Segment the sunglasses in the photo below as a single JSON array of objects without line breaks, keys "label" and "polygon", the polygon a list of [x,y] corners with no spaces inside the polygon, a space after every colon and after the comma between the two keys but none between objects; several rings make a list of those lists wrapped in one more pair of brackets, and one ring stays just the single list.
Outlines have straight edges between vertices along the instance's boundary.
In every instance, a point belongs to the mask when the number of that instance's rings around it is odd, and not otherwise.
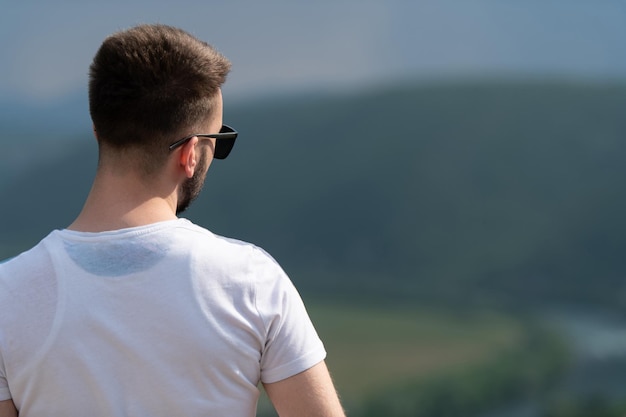
[{"label": "sunglasses", "polygon": [[225,159],[229,154],[234,146],[235,140],[239,133],[231,127],[223,124],[219,133],[211,134],[193,134],[185,137],[169,145],[169,149],[170,151],[182,145],[194,137],[203,138],[216,138],[216,143],[214,153],[214,159]]}]

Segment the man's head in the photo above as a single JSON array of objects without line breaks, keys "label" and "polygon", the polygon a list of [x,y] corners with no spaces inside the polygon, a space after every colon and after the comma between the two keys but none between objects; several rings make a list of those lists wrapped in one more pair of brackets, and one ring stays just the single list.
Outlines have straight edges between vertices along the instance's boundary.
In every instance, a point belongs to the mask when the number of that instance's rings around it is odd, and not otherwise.
[{"label": "man's head", "polygon": [[121,155],[130,156],[145,174],[153,174],[163,165],[169,154],[168,145],[178,138],[199,130],[221,110],[221,98],[220,89],[230,69],[230,62],[208,44],[179,29],[163,25],[141,25],[128,30],[116,33],[106,39],[96,54],[90,68],[89,97],[90,112],[98,140],[101,160]]}]

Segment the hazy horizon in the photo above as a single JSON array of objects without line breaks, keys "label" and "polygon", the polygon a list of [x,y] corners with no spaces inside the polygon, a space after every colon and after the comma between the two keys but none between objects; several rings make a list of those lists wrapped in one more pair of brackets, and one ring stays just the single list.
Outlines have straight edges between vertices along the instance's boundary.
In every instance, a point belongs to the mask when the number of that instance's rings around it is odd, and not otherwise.
[{"label": "hazy horizon", "polygon": [[598,79],[626,79],[626,56],[623,52],[623,40],[626,36],[626,2],[614,0],[595,3],[559,0],[548,3],[533,1],[521,3],[484,0],[469,2],[454,0],[407,1],[403,0],[299,3],[276,0],[260,3],[247,0],[210,4],[198,1],[182,1],[175,4],[142,0],[131,2],[86,3],[64,2],[48,4],[13,3],[3,9],[0,49],[3,59],[0,69],[0,95],[4,101],[17,100],[26,103],[54,103],[85,91],[88,66],[101,41],[112,32],[138,23],[159,22],[181,27],[214,45],[233,61],[233,69],[225,88],[225,96],[238,100],[274,92],[283,94],[321,89],[360,89],[372,84],[382,84],[403,79],[434,80],[470,77],[536,77]]}]

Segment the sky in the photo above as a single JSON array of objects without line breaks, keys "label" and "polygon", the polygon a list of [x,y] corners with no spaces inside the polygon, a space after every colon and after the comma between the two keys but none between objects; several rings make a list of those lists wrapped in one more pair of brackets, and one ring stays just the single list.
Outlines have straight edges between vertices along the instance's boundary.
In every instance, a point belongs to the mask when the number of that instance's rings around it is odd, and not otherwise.
[{"label": "sky", "polygon": [[64,97],[86,91],[88,65],[101,42],[110,33],[140,23],[163,23],[181,27],[215,46],[233,62],[233,69],[224,88],[225,95],[243,98],[269,93],[323,89],[360,88],[404,79],[433,80],[452,78],[503,76],[585,78],[626,78],[626,0],[335,0],[303,1],[299,0],[163,1],[111,0],[106,2],[90,0],[40,1],[0,0],[0,99],[30,102],[52,103]]}]

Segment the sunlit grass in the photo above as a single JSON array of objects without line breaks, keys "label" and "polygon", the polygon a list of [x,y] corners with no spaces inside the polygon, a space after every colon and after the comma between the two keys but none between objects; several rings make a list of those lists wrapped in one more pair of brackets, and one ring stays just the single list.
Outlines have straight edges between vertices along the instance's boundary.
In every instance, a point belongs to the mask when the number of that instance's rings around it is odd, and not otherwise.
[{"label": "sunlit grass", "polygon": [[378,308],[346,307],[314,305],[309,308],[310,314],[326,346],[328,353],[327,362],[339,391],[346,399],[357,400],[379,387],[407,378],[413,379],[452,371],[461,367],[487,361],[500,353],[513,347],[523,337],[523,330],[519,323],[510,318],[493,314],[450,315],[439,312],[407,309],[386,311]]}]

